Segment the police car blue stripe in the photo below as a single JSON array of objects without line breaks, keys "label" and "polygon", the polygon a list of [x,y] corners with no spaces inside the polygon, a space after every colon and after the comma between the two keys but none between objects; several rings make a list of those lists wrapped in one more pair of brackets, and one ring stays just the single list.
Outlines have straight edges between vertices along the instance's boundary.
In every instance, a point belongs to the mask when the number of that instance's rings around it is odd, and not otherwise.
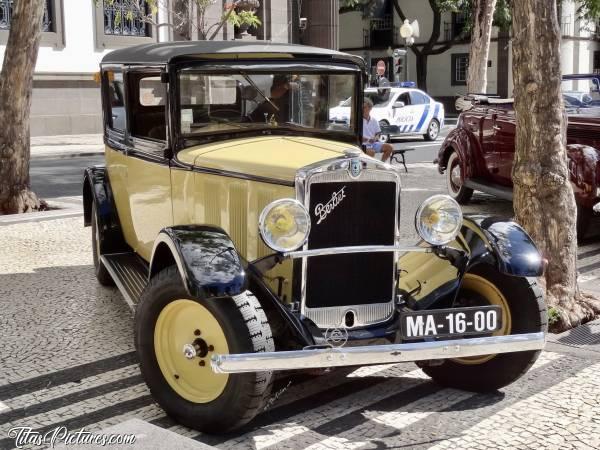
[{"label": "police car blue stripe", "polygon": [[427,118],[430,107],[430,105],[428,104],[426,104],[422,115],[416,127],[416,131],[419,130],[420,130],[424,123],[426,118]]},{"label": "police car blue stripe", "polygon": [[413,129],[414,125],[410,125],[408,128],[407,132],[411,132]]},{"label": "police car blue stripe", "polygon": [[440,108],[440,105],[438,104],[436,104],[433,116],[435,118],[439,121],[439,117],[438,116]]}]

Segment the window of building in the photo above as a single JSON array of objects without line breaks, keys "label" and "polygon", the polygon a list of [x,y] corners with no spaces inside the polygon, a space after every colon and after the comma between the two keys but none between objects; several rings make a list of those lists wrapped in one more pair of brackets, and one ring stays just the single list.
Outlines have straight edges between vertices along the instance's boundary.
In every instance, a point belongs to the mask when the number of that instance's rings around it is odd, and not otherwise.
[{"label": "window of building", "polygon": [[112,48],[151,42],[155,41],[153,28],[149,21],[151,14],[151,10],[146,0],[142,0],[134,2],[126,0],[99,0],[95,8],[96,32],[96,46],[99,48],[111,47]]},{"label": "window of building", "polygon": [[[62,48],[64,47],[64,39],[62,25],[62,0],[45,0],[44,5],[44,12],[42,24],[42,31],[41,46],[52,46]],[[13,13],[15,0],[0,0],[0,44],[6,44],[11,24]]]},{"label": "window of building", "polygon": [[469,53],[464,53],[462,54],[455,54],[451,55],[451,85],[466,85],[468,68],[469,62]]},{"label": "window of building", "polygon": [[594,51],[593,56],[593,73],[596,74],[600,74],[600,51]]}]

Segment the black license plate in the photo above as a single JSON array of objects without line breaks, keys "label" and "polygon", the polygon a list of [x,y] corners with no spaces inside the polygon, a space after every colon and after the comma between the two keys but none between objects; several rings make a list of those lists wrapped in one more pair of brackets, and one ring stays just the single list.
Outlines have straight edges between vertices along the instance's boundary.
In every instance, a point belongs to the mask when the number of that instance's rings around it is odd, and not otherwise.
[{"label": "black license plate", "polygon": [[501,306],[476,307],[456,308],[414,312],[402,312],[401,317],[401,332],[404,339],[415,339],[429,337],[440,337],[474,335],[485,335],[493,333],[502,327],[502,321]]}]

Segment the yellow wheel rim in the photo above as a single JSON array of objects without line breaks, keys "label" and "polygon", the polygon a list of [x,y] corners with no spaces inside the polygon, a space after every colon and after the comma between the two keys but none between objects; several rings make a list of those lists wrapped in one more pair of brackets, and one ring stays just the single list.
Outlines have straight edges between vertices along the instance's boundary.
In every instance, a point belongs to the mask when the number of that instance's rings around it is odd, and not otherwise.
[{"label": "yellow wheel rim", "polygon": [[[166,381],[175,392],[188,401],[195,403],[207,403],[217,398],[223,392],[228,380],[228,374],[215,374],[210,367],[210,358],[213,353],[228,354],[229,350],[224,332],[216,319],[208,309],[193,300],[184,299],[171,301],[160,313],[154,331],[154,346],[156,358],[161,371]],[[185,346],[192,345],[198,339],[202,339],[206,345],[212,345],[213,349],[203,357],[196,356],[189,359],[184,353]]]},{"label": "yellow wheel rim", "polygon": [[[506,335],[510,334],[512,329],[512,322],[510,310],[508,303],[505,297],[495,284],[485,278],[472,274],[466,274],[463,279],[461,288],[469,290],[483,297],[489,305],[500,306],[502,311],[502,327],[492,334],[493,336]],[[463,364],[481,364],[488,361],[493,358],[496,354],[473,357],[452,359],[454,361]]]}]

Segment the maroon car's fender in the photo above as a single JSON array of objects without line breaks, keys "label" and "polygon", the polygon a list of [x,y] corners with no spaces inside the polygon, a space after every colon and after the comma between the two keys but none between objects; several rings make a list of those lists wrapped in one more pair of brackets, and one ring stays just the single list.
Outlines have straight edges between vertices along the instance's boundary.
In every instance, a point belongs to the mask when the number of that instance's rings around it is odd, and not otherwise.
[{"label": "maroon car's fender", "polygon": [[590,210],[600,199],[597,194],[600,186],[600,151],[594,147],[578,144],[567,144],[568,166],[570,180],[572,184],[577,204],[582,207]]},{"label": "maroon car's fender", "polygon": [[480,145],[477,137],[470,132],[461,127],[457,127],[450,132],[447,136],[439,150],[437,159],[434,161],[438,166],[438,170],[442,175],[447,167],[447,163],[451,153],[455,152],[458,154],[461,165],[461,172],[465,179],[475,178],[478,173],[477,161],[482,160]]}]

